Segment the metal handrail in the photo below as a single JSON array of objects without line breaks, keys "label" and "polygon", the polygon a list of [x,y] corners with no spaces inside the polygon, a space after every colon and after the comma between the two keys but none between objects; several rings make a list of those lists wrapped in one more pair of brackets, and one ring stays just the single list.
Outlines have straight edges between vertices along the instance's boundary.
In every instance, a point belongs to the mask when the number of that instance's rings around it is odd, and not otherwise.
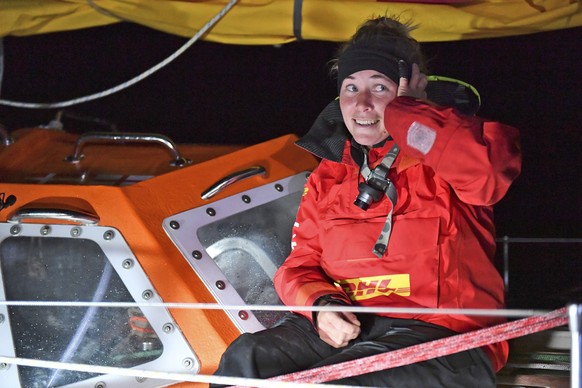
[{"label": "metal handrail", "polygon": [[207,189],[203,191],[200,198],[205,200],[209,199],[227,187],[243,179],[251,177],[255,175],[262,174],[266,172],[265,168],[261,166],[253,166],[247,169],[235,172],[220,179],[212,185]]},{"label": "metal handrail", "polygon": [[182,157],[173,141],[164,135],[147,133],[121,133],[99,132],[89,132],[80,136],[76,142],[74,151],[72,155],[66,157],[65,160],[72,163],[77,163],[83,160],[82,149],[88,142],[110,142],[114,141],[125,142],[155,142],[164,145],[170,152],[173,158],[173,160],[169,163],[173,166],[181,167],[190,164],[191,160]]},{"label": "metal handrail", "polygon": [[93,225],[98,224],[100,218],[96,215],[78,211],[62,209],[52,209],[30,208],[25,209],[18,209],[7,221],[11,223],[19,223],[25,219],[50,219],[76,223],[84,225]]},{"label": "metal handrail", "polygon": [[512,243],[582,243],[582,238],[530,238],[516,237],[502,236],[504,237],[497,238],[496,242],[502,244],[503,252],[503,277],[506,293],[509,288],[509,245]]},{"label": "metal handrail", "polygon": [[514,237],[504,236],[496,239],[497,242],[510,243],[537,243],[535,242],[544,243],[582,243],[582,238],[532,238]]}]

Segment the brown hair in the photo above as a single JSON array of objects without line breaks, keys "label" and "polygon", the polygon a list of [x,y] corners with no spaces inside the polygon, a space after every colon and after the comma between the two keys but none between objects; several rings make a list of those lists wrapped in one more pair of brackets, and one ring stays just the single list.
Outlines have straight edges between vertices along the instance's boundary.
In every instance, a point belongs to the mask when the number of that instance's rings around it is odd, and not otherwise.
[{"label": "brown hair", "polygon": [[369,19],[359,26],[355,33],[348,42],[344,43],[339,49],[336,57],[329,62],[330,66],[330,74],[337,77],[338,71],[338,64],[342,54],[354,47],[360,46],[367,47],[379,47],[388,50],[400,59],[404,59],[408,64],[417,63],[422,72],[426,72],[426,64],[419,43],[409,34],[419,26],[413,25],[411,21],[401,22],[397,16],[382,16]]}]

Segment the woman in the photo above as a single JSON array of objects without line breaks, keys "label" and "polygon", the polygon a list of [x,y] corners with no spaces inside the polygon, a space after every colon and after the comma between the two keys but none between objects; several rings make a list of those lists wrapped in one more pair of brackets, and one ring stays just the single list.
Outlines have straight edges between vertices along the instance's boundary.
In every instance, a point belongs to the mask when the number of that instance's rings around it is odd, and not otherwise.
[{"label": "woman", "polygon": [[[501,199],[520,172],[521,164],[517,130],[505,125],[458,113],[452,108],[436,106],[426,100],[427,80],[419,44],[409,36],[412,27],[393,18],[380,17],[365,22],[343,48],[332,68],[338,75],[339,98],[323,110],[309,133],[297,143],[323,160],[308,178],[293,231],[292,252],[274,276],[275,287],[284,303],[291,306],[344,305],[375,307],[458,308],[503,308],[503,282],[493,264],[495,245],[492,206]],[[499,320],[487,317],[434,314],[353,314],[339,310],[314,313],[297,311],[272,328],[253,334],[243,334],[226,350],[216,375],[265,378],[377,354],[492,325]],[[495,387],[495,372],[507,362],[507,343],[498,343],[444,357],[340,380],[334,383],[366,386],[427,387]]]}]

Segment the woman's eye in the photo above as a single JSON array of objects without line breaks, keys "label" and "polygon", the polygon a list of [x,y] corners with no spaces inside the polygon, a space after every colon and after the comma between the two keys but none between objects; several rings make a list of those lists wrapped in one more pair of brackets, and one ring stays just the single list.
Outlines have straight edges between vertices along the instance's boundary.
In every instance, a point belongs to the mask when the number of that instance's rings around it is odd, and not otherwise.
[{"label": "woman's eye", "polygon": [[358,90],[356,86],[352,84],[346,86],[346,90],[350,92],[357,92],[357,90]]},{"label": "woman's eye", "polygon": [[388,90],[388,89],[385,85],[379,84],[375,86],[375,91],[380,92],[382,92]]}]

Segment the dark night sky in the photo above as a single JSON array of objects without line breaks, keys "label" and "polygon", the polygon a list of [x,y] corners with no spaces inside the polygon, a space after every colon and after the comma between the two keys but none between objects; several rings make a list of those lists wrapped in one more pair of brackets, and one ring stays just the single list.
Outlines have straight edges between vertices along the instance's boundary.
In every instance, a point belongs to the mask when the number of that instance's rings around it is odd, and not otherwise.
[{"label": "dark night sky", "polygon": [[[328,42],[304,41],[278,47],[226,45],[199,41],[175,61],[140,83],[114,95],[92,102],[65,108],[65,129],[72,132],[108,129],[98,123],[79,120],[93,118],[115,125],[119,131],[164,133],[178,143],[256,143],[289,133],[304,134],[322,108],[336,96],[335,81],[328,77],[327,61],[334,55],[337,44]],[[514,125],[521,130],[524,157],[523,172],[506,197],[496,208],[498,234],[516,237],[582,237],[581,153],[582,143],[582,27],[515,37],[424,44],[432,73],[459,78],[472,84],[480,91],[483,102],[479,115]],[[134,77],[169,56],[188,40],[132,24],[117,24],[112,26],[26,37],[4,37],[4,72],[1,99],[30,102],[52,102],[66,100],[102,91]],[[9,130],[45,124],[53,118],[57,110],[31,110],[0,106],[0,120]],[[553,263],[566,269],[572,262]]]}]

